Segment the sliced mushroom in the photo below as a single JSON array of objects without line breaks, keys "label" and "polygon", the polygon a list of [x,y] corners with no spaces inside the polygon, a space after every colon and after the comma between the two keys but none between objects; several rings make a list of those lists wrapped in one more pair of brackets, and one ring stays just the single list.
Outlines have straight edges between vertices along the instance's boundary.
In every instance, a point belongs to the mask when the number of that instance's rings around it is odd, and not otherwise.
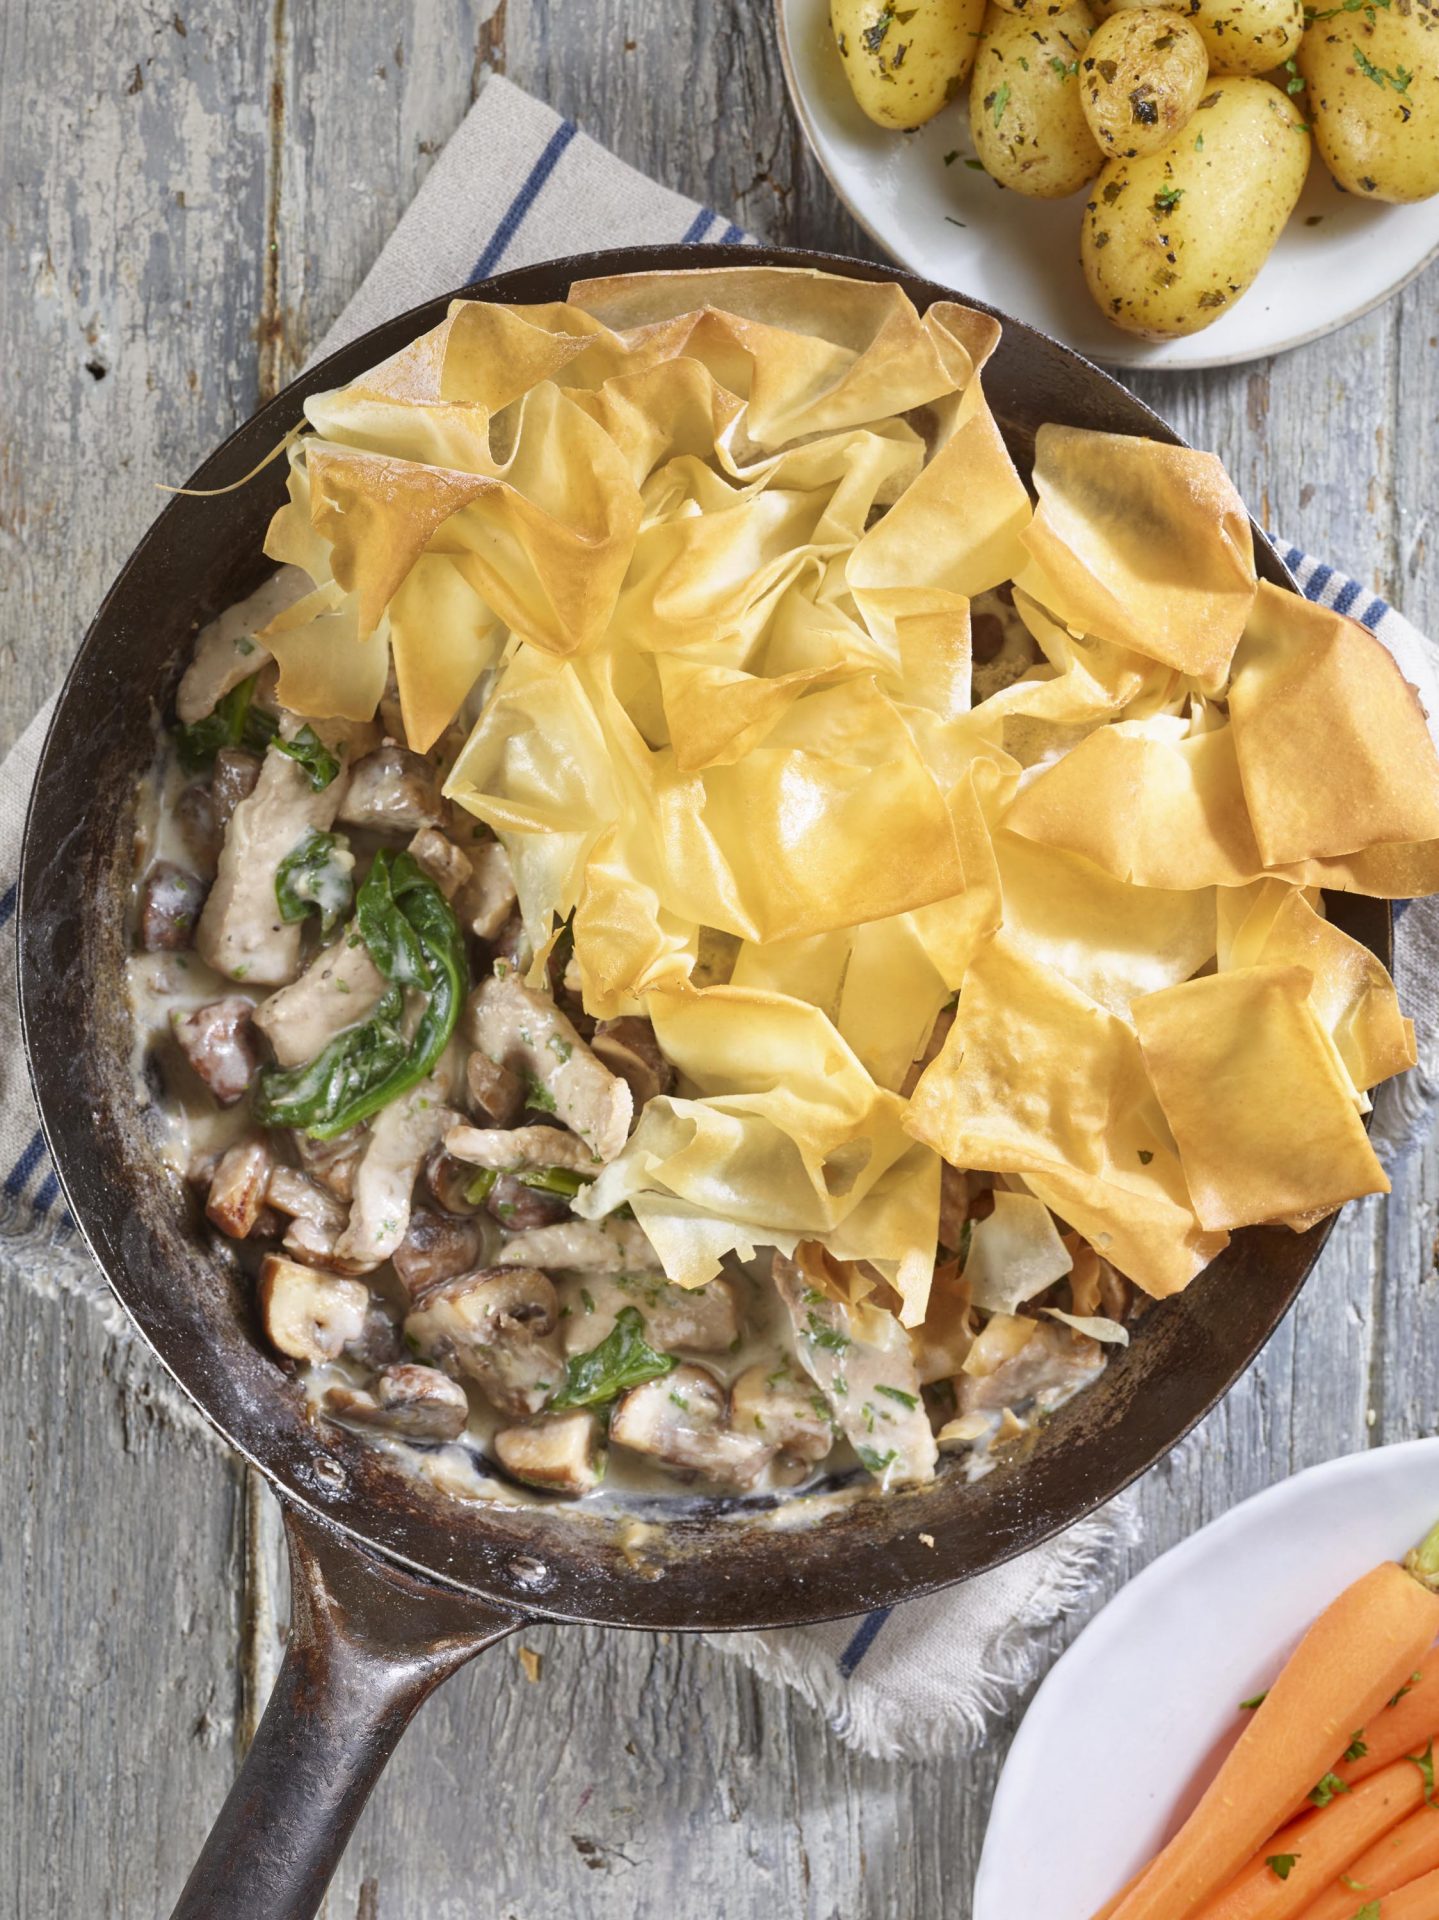
[{"label": "sliced mushroom", "polygon": [[438,1206],[446,1213],[466,1217],[479,1213],[484,1204],[484,1192],[471,1199],[471,1190],[477,1178],[476,1169],[454,1158],[440,1145],[427,1158],[424,1175],[426,1187]]},{"label": "sliced mushroom", "polygon": [[426,826],[420,829],[409,842],[408,850],[421,868],[448,900],[453,900],[472,875],[472,865],[467,856],[439,828]]},{"label": "sliced mushroom", "polygon": [[605,1338],[626,1306],[637,1307],[645,1322],[647,1337],[657,1349],[706,1353],[729,1352],[740,1337],[740,1308],[737,1288],[730,1279],[721,1276],[696,1289],[683,1288],[668,1281],[662,1273],[641,1272],[568,1281],[562,1291],[569,1313],[565,1320],[566,1352],[586,1351]]},{"label": "sliced mushroom", "polygon": [[604,1476],[600,1452],[601,1426],[595,1415],[583,1409],[544,1416],[525,1425],[498,1429],[493,1438],[495,1456],[511,1476],[533,1487],[580,1496],[593,1490]]},{"label": "sliced mushroom", "polygon": [[404,1237],[392,1256],[393,1265],[410,1301],[415,1304],[433,1286],[473,1270],[481,1248],[481,1230],[477,1222],[420,1207],[413,1208]]},{"label": "sliced mushroom", "polygon": [[564,1363],[557,1336],[558,1300],[549,1276],[528,1267],[479,1270],[432,1289],[404,1322],[405,1337],[415,1351],[446,1370],[472,1378],[499,1411],[518,1418],[538,1412],[564,1375]]},{"label": "sliced mushroom", "polygon": [[236,807],[253,792],[259,778],[262,764],[260,757],[243,749],[226,747],[216,753],[210,784],[211,803],[215,829],[221,837],[227,829]]},{"label": "sliced mushroom", "polygon": [[566,1196],[531,1186],[515,1175],[495,1174],[484,1203],[486,1211],[508,1233],[524,1233],[547,1228],[570,1218],[570,1202]]},{"label": "sliced mushroom", "polygon": [[331,827],[347,786],[344,768],[321,790],[316,792],[298,762],[272,747],[267,753],[254,791],[234,808],[220,855],[216,880],[198,922],[195,945],[207,963],[230,978],[265,985],[283,985],[294,978],[300,965],[302,925],[281,919],[275,888],[278,866],[309,830],[326,831]]},{"label": "sliced mushroom", "polygon": [[196,928],[205,902],[207,889],[201,880],[173,862],[162,860],[156,862],[146,875],[141,892],[139,923],[140,946],[147,952],[190,950],[195,945]]},{"label": "sliced mushroom", "polygon": [[278,1254],[267,1254],[262,1263],[257,1291],[262,1325],[267,1338],[280,1351],[293,1359],[315,1363],[333,1360],[364,1335],[371,1302],[369,1288],[357,1280],[322,1273]]},{"label": "sliced mushroom", "polygon": [[580,1272],[651,1272],[659,1265],[655,1250],[636,1222],[611,1219],[596,1221],[573,1219],[550,1226],[515,1233],[497,1256],[500,1264],[528,1265]]},{"label": "sliced mushroom", "polygon": [[327,1388],[322,1401],[326,1412],[342,1424],[386,1431],[407,1439],[428,1442],[448,1442],[458,1437],[468,1423],[469,1405],[463,1388],[439,1370],[418,1364],[404,1363],[387,1366],[377,1377],[373,1393],[344,1386]]},{"label": "sliced mushroom", "polygon": [[497,840],[486,838],[471,843],[465,851],[471,868],[469,877],[455,898],[454,905],[462,925],[477,938],[487,942],[494,942],[510,919],[517,897],[511,865],[505,848]]},{"label": "sliced mushroom", "polygon": [[221,1107],[234,1105],[243,1097],[260,1066],[252,1029],[253,1002],[239,996],[229,996],[182,1014],[172,1014],[172,1031],[190,1066]]},{"label": "sliced mushroom", "polygon": [[320,949],[299,979],[268,996],[255,1011],[254,1024],[266,1037],[280,1066],[289,1067],[311,1060],[341,1032],[369,1018],[389,985],[376,967],[362,939],[354,932],[343,932],[330,946]]},{"label": "sliced mushroom", "polygon": [[594,1053],[609,1070],[624,1079],[631,1089],[635,1111],[639,1112],[650,1099],[671,1092],[675,1079],[674,1069],[662,1053],[651,1022],[641,1017],[628,1016],[598,1023],[591,1041]]},{"label": "sliced mushroom", "polygon": [[907,1334],[893,1315],[879,1308],[867,1308],[864,1316],[865,1338],[858,1337],[857,1322],[845,1305],[811,1286],[795,1262],[776,1254],[772,1269],[776,1288],[791,1317],[799,1360],[833,1409],[836,1421],[865,1466],[886,1490],[925,1483],[933,1478],[938,1456]]},{"label": "sliced mushroom", "polygon": [[211,1177],[206,1213],[211,1222],[230,1238],[240,1239],[248,1237],[259,1222],[266,1203],[268,1182],[274,1163],[264,1139],[252,1138],[238,1142],[222,1154]]},{"label": "sliced mushroom", "polygon": [[349,1222],[336,1244],[336,1256],[359,1271],[369,1270],[392,1256],[401,1243],[408,1224],[414,1187],[424,1160],[457,1117],[444,1103],[444,1087],[432,1076],[396,1098],[374,1116],[356,1175]]},{"label": "sliced mushroom", "polygon": [[434,826],[444,817],[437,772],[428,760],[391,740],[385,740],[374,750],[352,764],[349,786],[338,816],[345,824],[378,832],[415,834],[425,827]]},{"label": "sliced mushroom", "polygon": [[536,1125],[507,1129],[498,1128],[480,1129],[462,1123],[451,1128],[444,1143],[451,1155],[474,1166],[502,1171],[554,1168],[597,1174],[601,1166],[581,1140],[560,1128]]},{"label": "sliced mushroom", "polygon": [[620,1396],[610,1422],[610,1443],[649,1456],[681,1471],[695,1473],[718,1484],[742,1489],[753,1485],[771,1456],[772,1448],[759,1437],[733,1430],[729,1424],[727,1395],[719,1381],[705,1368],[687,1363]]},{"label": "sliced mushroom", "polygon": [[967,1173],[946,1162],[941,1162],[941,1173],[938,1245],[952,1253],[957,1253],[960,1248],[964,1227],[969,1215],[969,1183]]},{"label": "sliced mushroom", "polygon": [[475,1115],[490,1124],[500,1127],[511,1127],[522,1111],[524,1103],[524,1086],[518,1075],[492,1061],[476,1048],[467,1058],[466,1077],[470,1108]]},{"label": "sliced mushroom", "polygon": [[986,1376],[960,1375],[956,1382],[957,1403],[960,1414],[1016,1408],[1035,1398],[1052,1407],[1070,1398],[1105,1368],[1105,1357],[1102,1345],[1052,1321],[1041,1321],[1025,1345]]},{"label": "sliced mushroom", "polygon": [[360,1123],[325,1141],[316,1140],[298,1129],[289,1131],[288,1137],[302,1168],[336,1197],[347,1203],[353,1198],[354,1178],[362,1156],[369,1129]]},{"label": "sliced mushroom", "polygon": [[285,1166],[276,1166],[270,1174],[267,1190],[268,1203],[288,1218],[283,1241],[285,1251],[309,1264],[349,1273],[368,1270],[350,1265],[336,1254],[336,1244],[347,1223],[347,1210],[343,1202],[310,1176]]},{"label": "sliced mushroom", "polygon": [[737,1432],[754,1434],[776,1450],[780,1467],[798,1469],[819,1463],[830,1452],[836,1435],[826,1399],[811,1382],[801,1379],[787,1362],[776,1366],[764,1361],[744,1370],[730,1388],[730,1422]]},{"label": "sliced mushroom", "polygon": [[604,1067],[554,1002],[524,986],[516,976],[508,974],[486,979],[471,997],[465,1013],[471,1038],[480,1050],[524,1079],[529,1104],[542,1104],[585,1142],[593,1155],[603,1162],[614,1158],[626,1143],[634,1102],[627,1084]]}]

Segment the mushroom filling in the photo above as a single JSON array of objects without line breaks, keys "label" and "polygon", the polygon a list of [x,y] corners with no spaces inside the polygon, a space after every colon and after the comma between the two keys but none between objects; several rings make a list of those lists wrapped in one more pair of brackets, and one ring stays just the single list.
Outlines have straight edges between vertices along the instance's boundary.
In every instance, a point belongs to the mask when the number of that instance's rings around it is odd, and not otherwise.
[{"label": "mushroom filling", "polygon": [[[944,1168],[932,1311],[920,1329],[901,1326],[898,1299],[875,1270],[857,1291],[812,1242],[765,1250],[698,1286],[677,1285],[627,1204],[601,1213],[602,1179],[653,1105],[686,1091],[642,1012],[595,1021],[578,992],[566,928],[538,961],[521,922],[506,847],[444,795],[462,724],[421,755],[406,745],[392,694],[373,723],[328,719],[285,709],[259,630],[296,598],[304,582],[286,568],[202,634],[140,798],[130,971],[137,1089],[158,1154],[192,1189],[197,1217],[253,1293],[257,1325],[320,1419],[357,1431],[419,1468],[464,1450],[487,1497],[589,1499],[683,1487],[748,1496],[856,1471],[887,1491],[926,1483],[942,1450],[964,1449],[970,1471],[1103,1369],[1103,1328],[1118,1330],[1133,1308],[1129,1286],[1072,1234],[1024,1295],[1023,1316],[978,1305],[971,1281],[1016,1248],[1032,1263],[1035,1239],[1015,1236],[1028,1198],[985,1172]],[[1021,672],[1011,608],[994,601],[1006,672]],[[936,1052],[950,1023],[944,1011],[927,1046]],[[834,1181],[858,1177],[836,1154]]]}]

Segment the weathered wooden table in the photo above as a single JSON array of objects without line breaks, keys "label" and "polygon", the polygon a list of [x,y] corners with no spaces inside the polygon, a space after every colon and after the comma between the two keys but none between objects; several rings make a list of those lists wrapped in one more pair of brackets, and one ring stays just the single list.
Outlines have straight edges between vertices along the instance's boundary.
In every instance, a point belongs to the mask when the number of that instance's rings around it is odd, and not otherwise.
[{"label": "weathered wooden table", "polygon": [[[503,69],[639,166],[776,240],[870,252],[809,160],[787,106],[763,0],[666,7],[657,0],[355,0],[338,9],[312,0],[5,0],[0,9],[0,750],[52,688],[110,579],[156,510],[155,478],[175,479],[300,365],[361,277],[489,68]],[[0,1905],[29,1919],[167,1912],[254,1724],[277,1656],[283,1578],[270,1499],[182,1407],[157,1370],[111,1332],[73,1253],[0,1238],[0,1753]],[[424,1711],[373,1801],[329,1897],[331,1916],[573,1920],[573,1916],[963,1916],[1010,1716],[983,1755],[944,1765],[885,1764],[854,1756],[814,1716],[699,1644],[593,1631],[526,1636],[546,1658],[536,1686],[507,1647],[462,1674]],[[1190,439],[1219,451],[1265,524],[1326,552],[1425,624],[1439,619],[1432,452],[1439,401],[1439,267],[1377,313],[1322,342],[1251,368],[1137,383]],[[1241,1497],[1311,1461],[1434,1430],[1439,1386],[1434,1155],[1405,1173],[1390,1200],[1349,1209],[1297,1312],[1221,1410],[1142,1487],[1145,1560]]]}]

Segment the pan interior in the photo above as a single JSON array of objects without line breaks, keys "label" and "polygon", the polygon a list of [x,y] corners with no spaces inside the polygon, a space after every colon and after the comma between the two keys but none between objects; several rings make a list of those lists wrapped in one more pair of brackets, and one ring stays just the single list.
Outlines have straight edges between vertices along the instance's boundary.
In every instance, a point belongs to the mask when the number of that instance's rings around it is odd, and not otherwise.
[{"label": "pan interior", "polygon": [[[1166,1453],[1233,1383],[1292,1303],[1329,1230],[1246,1229],[1185,1294],[1152,1312],[1097,1382],[1041,1427],[1025,1454],[970,1485],[951,1459],[931,1486],[885,1497],[847,1489],[773,1505],[678,1499],[664,1521],[581,1514],[557,1504],[511,1508],[466,1504],[440,1494],[346,1430],[308,1420],[299,1394],[262,1346],[243,1290],[190,1229],[187,1205],[150,1151],[129,1076],[124,927],[135,789],[194,632],[262,579],[261,539],[284,486],[279,462],[233,493],[172,499],[106,598],[66,684],[40,766],[26,829],[20,899],[20,988],[27,1052],[47,1136],[73,1212],[115,1290],[159,1356],[210,1419],[283,1492],[399,1562],[494,1601],[533,1612],[638,1626],[737,1629],[859,1613],[986,1570],[1078,1520]],[[1178,436],[1115,381],[1048,338],[1001,315],[1005,334],[985,374],[986,392],[1019,467],[1028,475],[1036,428],[1048,420],[1175,441]],[[351,378],[444,317],[449,295],[411,311],[341,351],[269,403],[198,471],[196,487],[220,487],[255,465],[299,419],[302,399]],[[516,302],[561,300],[574,278],[695,266],[693,249],[649,248],[588,255],[502,276],[482,289],[486,297]],[[713,247],[707,263],[806,266],[899,282],[921,309],[953,291],[873,265],[784,250]],[[1389,961],[1391,920],[1388,906],[1349,895],[1329,902],[1336,921]],[[1260,576],[1291,585],[1272,547],[1254,529]]]}]

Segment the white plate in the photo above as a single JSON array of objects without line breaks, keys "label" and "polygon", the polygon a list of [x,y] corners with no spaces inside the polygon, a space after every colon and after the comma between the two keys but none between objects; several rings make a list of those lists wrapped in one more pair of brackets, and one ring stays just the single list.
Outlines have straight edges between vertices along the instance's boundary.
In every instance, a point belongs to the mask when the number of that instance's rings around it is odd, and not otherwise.
[{"label": "white plate", "polygon": [[1082,194],[1055,203],[1023,198],[963,164],[973,154],[966,104],[958,101],[914,134],[890,133],[869,122],[854,102],[829,27],[828,0],[775,0],[781,51],[792,97],[808,138],[839,196],[875,240],[907,268],[1012,313],[1106,365],[1166,369],[1208,367],[1243,362],[1312,340],[1358,317],[1402,287],[1439,251],[1439,198],[1405,207],[1384,206],[1341,194],[1316,155],[1302,200],[1253,287],[1231,311],[1199,334],[1164,343],[1146,343],[1109,326],[1095,306],[1083,281],[1078,255]]},{"label": "white plate", "polygon": [[1345,1585],[1385,1558],[1400,1557],[1439,1519],[1439,1439],[1426,1439],[1357,1454],[1308,1470],[1243,1503],[1160,1558],[1125,1587],[1081,1634],[1040,1687],[1013,1743],[995,1796],[974,1895],[973,1920],[1086,1920],[1164,1843],[1198,1796],[1237,1729],[1237,1704],[1266,1688],[1308,1623]]}]

